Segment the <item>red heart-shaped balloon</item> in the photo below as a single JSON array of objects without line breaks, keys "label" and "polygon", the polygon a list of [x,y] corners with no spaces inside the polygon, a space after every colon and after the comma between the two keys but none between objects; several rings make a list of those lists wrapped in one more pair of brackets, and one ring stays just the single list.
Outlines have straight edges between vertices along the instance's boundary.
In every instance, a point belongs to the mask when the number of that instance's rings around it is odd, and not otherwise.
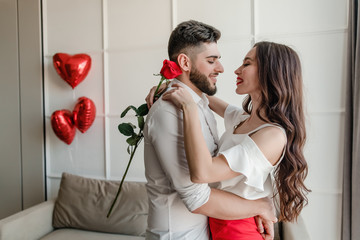
[{"label": "red heart-shaped balloon", "polygon": [[67,82],[74,89],[78,84],[84,80],[88,73],[91,67],[91,59],[89,55],[85,54],[81,54],[71,55],[64,53],[56,53],[53,57],[53,63],[57,73],[61,76],[61,78]]},{"label": "red heart-shaped balloon", "polygon": [[68,110],[62,109],[64,110],[58,110],[54,112],[51,116],[51,125],[54,131],[54,132],[59,139],[63,141],[69,145],[73,141],[76,131],[76,130],[72,117],[72,113]]},{"label": "red heart-shaped balloon", "polygon": [[96,108],[94,103],[91,99],[84,97],[82,97],[78,99],[78,103],[76,104],[74,109],[73,112],[73,117],[75,126],[83,133],[87,131],[95,120],[96,110]]}]

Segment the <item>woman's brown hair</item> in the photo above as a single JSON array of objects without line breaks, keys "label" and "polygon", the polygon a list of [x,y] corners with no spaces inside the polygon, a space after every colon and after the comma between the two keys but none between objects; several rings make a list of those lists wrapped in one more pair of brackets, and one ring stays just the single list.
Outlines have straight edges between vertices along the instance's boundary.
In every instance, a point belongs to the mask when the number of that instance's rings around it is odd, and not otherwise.
[{"label": "woman's brown hair", "polygon": [[[303,105],[303,93],[301,67],[300,60],[297,53],[288,46],[271,42],[259,42],[255,44],[259,79],[262,99],[259,107],[256,113],[262,121],[267,121],[260,114],[262,111],[270,122],[281,125],[286,130],[287,141],[284,158],[275,170],[275,181],[277,192],[279,196],[280,212],[279,220],[286,221],[292,221],[296,220],[304,206],[309,202],[306,195],[310,190],[305,186],[304,181],[308,172],[308,167],[303,152],[306,136],[305,119]],[[252,110],[251,97],[249,96],[243,101],[243,107],[246,112],[250,114]]]}]

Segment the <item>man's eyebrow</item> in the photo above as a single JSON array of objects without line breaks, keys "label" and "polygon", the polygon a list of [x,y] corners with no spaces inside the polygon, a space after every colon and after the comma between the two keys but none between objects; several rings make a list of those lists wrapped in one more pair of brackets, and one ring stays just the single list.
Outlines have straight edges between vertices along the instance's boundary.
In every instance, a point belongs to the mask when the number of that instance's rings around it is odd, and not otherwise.
[{"label": "man's eyebrow", "polygon": [[222,56],[212,55],[210,56],[205,57],[208,58],[213,58],[220,59],[221,57]]}]

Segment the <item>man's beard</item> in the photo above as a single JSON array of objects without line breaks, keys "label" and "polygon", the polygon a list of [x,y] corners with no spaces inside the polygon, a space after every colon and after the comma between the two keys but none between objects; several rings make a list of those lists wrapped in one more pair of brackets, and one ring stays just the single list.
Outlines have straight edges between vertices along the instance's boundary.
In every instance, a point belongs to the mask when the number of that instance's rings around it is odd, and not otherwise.
[{"label": "man's beard", "polygon": [[199,71],[198,70],[197,68],[192,68],[190,72],[190,81],[200,90],[204,93],[210,96],[214,95],[217,91],[217,89],[215,85],[214,88],[211,88],[211,85],[206,76]]}]

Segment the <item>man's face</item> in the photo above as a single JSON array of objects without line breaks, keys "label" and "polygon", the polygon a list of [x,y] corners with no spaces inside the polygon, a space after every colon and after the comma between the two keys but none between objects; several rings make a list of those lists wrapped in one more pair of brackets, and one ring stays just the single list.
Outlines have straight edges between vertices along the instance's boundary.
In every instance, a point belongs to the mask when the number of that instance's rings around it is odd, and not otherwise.
[{"label": "man's face", "polygon": [[216,86],[217,78],[218,74],[224,71],[223,67],[219,60],[221,57],[216,43],[202,43],[202,48],[198,54],[192,59],[193,61],[192,67],[190,73],[190,81],[201,91],[210,96],[215,94],[217,90]]}]

